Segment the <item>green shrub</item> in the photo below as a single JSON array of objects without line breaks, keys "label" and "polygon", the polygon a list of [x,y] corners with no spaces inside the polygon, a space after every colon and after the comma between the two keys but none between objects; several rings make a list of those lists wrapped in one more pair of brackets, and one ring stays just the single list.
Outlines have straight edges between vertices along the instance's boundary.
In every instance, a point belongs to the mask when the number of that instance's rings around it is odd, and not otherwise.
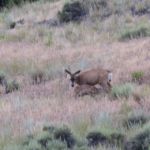
[{"label": "green shrub", "polygon": [[142,126],[143,125],[148,121],[147,117],[143,115],[132,115],[130,116],[123,121],[123,126],[128,129],[131,127],[138,125]]},{"label": "green shrub", "polygon": [[148,150],[148,148],[150,145],[150,124],[147,124],[144,128],[137,133],[135,134],[137,135],[135,135],[127,141],[125,142],[124,146],[124,150]]},{"label": "green shrub", "polygon": [[48,32],[45,37],[44,41],[45,41],[46,46],[50,47],[53,43],[53,37],[52,32]]},{"label": "green shrub", "polygon": [[4,83],[6,79],[6,74],[2,71],[0,71],[0,83],[3,87],[4,85]]},{"label": "green shrub", "polygon": [[56,140],[52,140],[54,141],[48,142],[47,149],[48,150],[67,150],[68,149],[67,146],[64,142]]},{"label": "green shrub", "polygon": [[108,144],[108,140],[106,136],[99,132],[95,131],[88,133],[87,137],[86,137],[88,141],[88,145],[91,146],[97,146],[99,144],[103,144],[101,145],[106,144]]},{"label": "green shrub", "polygon": [[137,82],[141,82],[143,78],[144,74],[144,72],[140,71],[136,71],[131,74],[132,78],[133,81]]},{"label": "green shrub", "polygon": [[22,142],[23,147],[24,146],[29,145],[30,141],[33,140],[34,136],[33,135],[29,135],[23,139]]},{"label": "green shrub", "polygon": [[82,0],[82,2],[87,11],[91,14],[90,15],[92,18],[92,20],[94,16],[95,17],[97,18],[98,17],[102,19],[104,19],[112,15],[113,13],[114,7],[110,5],[112,5],[112,4],[111,0],[106,0],[108,1],[104,0]]},{"label": "green shrub", "polygon": [[35,140],[31,140],[29,144],[29,145],[24,147],[25,150],[42,150],[41,145]]},{"label": "green shrub", "polygon": [[126,98],[130,98],[128,97],[132,94],[134,86],[133,88],[133,85],[131,83],[127,83],[125,84],[119,85],[112,87],[111,93],[113,97],[118,98],[125,97]]},{"label": "green shrub", "polygon": [[121,146],[122,146],[123,142],[124,144],[125,139],[125,135],[124,135],[121,133],[112,133],[110,136],[110,144],[116,146],[116,145]]},{"label": "green shrub", "polygon": [[12,80],[14,81],[10,80],[6,82],[5,87],[5,93],[7,94],[12,92],[16,90],[19,90],[19,84],[14,80]]},{"label": "green shrub", "polygon": [[82,4],[83,3],[78,2],[80,1],[76,1],[71,3],[66,3],[63,8],[62,11],[58,12],[58,17],[61,23],[62,22],[66,22],[75,21],[79,21],[86,15],[86,11]]},{"label": "green shrub", "polygon": [[1,150],[25,150],[27,149],[23,149],[23,146],[16,144],[12,144],[5,146],[4,149]]},{"label": "green shrub", "polygon": [[133,0],[131,5],[131,9],[130,7],[132,14],[133,15],[140,15],[149,14],[150,12],[150,8],[149,10],[150,6],[150,2],[147,0],[143,0],[141,1],[137,0]]},{"label": "green shrub", "polygon": [[144,25],[139,25],[141,26],[138,26],[127,28],[122,32],[121,31],[120,40],[137,39],[138,38],[150,36],[150,28]]},{"label": "green shrub", "polygon": [[50,62],[45,66],[46,70],[46,76],[48,80],[51,80],[62,77],[64,73],[62,70],[63,66],[63,63],[54,62]]},{"label": "green shrub", "polygon": [[59,140],[65,143],[66,143],[66,144],[68,148],[72,148],[75,144],[75,139],[72,134],[70,130],[71,129],[66,128],[65,126],[64,128],[60,128],[55,131],[54,134],[54,138],[57,140]]},{"label": "green shrub", "polygon": [[87,136],[86,137],[88,141],[88,145],[91,146],[97,146],[98,144],[105,145],[110,145],[114,146],[119,145],[117,146],[122,146],[123,143],[125,139],[125,137],[122,133],[110,130],[112,131],[109,131],[109,129],[104,129],[107,131],[95,131],[89,132]]},{"label": "green shrub", "polygon": [[75,145],[74,150],[91,150],[90,146],[89,148],[88,145],[83,145],[81,146],[76,146]]},{"label": "green shrub", "polygon": [[48,132],[42,132],[41,135],[40,133],[36,139],[37,141],[41,146],[42,147],[47,148],[48,142],[51,141],[52,141],[53,135]]},{"label": "green shrub", "polygon": [[15,5],[19,5],[25,2],[30,2],[39,1],[37,0],[1,0],[0,3],[0,9],[4,7],[11,7]]},{"label": "green shrub", "polygon": [[15,22],[10,22],[9,27],[11,29],[15,28],[16,24]]}]

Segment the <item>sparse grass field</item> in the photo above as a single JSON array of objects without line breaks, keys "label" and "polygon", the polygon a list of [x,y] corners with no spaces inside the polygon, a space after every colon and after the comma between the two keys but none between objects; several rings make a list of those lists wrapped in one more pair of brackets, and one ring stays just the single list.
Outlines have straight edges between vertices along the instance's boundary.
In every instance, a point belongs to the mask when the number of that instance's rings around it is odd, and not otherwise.
[{"label": "sparse grass field", "polygon": [[[55,125],[59,126],[68,125],[75,136],[82,143],[86,139],[87,133],[93,131],[100,132],[109,137],[114,132],[120,133],[125,135],[127,139],[131,139],[140,133],[140,131],[149,129],[150,109],[150,26],[149,15],[132,16],[128,13],[118,16],[114,13],[106,19],[99,20],[97,16],[97,12],[90,11],[90,17],[79,23],[71,23],[50,27],[46,24],[37,24],[42,21],[55,18],[58,12],[66,1],[65,0],[51,1],[41,1],[21,6],[21,8],[15,7],[9,10],[3,10],[0,14],[0,72],[4,73],[7,79],[16,80],[19,84],[19,90],[5,95],[4,87],[0,87],[0,149],[11,150],[11,144],[19,140],[28,135],[32,134],[36,135],[42,130],[43,126]],[[112,93],[108,94],[99,94],[94,97],[86,96],[76,99],[73,95],[73,89],[70,87],[68,78],[65,77],[64,69],[70,67],[73,71],[86,69],[95,67],[99,66],[113,71],[113,86]],[[124,126],[123,121],[134,115],[147,117],[143,127],[139,121],[137,124]],[[11,22],[20,20],[24,18],[24,24],[16,26],[13,30],[9,28]],[[110,147],[97,147],[98,150],[120,150],[120,147],[112,147],[110,144]],[[42,75],[42,78],[38,85],[31,83],[38,81]],[[57,141],[53,141],[55,146],[60,144],[63,148],[63,143],[57,144]],[[140,83],[136,82],[140,78]],[[87,150],[87,147],[83,148]]]}]

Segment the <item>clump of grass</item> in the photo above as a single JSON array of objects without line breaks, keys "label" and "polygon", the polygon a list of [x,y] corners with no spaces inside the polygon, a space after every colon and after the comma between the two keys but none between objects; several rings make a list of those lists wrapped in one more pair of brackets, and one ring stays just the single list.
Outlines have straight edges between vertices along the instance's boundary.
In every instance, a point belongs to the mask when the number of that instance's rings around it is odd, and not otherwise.
[{"label": "clump of grass", "polygon": [[5,1],[1,1],[0,4],[0,9],[4,7],[11,7],[15,5],[20,5],[26,2],[30,2],[39,1],[37,0],[3,0]]},{"label": "clump of grass", "polygon": [[[25,40],[27,36],[25,31],[21,30],[23,31],[19,31],[18,33],[13,33],[9,34],[9,32],[5,37],[5,41],[11,41],[15,42],[19,41],[20,42]],[[9,27],[10,28],[14,28],[12,23]]]},{"label": "clump of grass", "polygon": [[86,137],[88,141],[88,145],[91,146],[96,146],[100,144],[103,145],[116,145],[121,146],[123,143],[125,139],[125,136],[120,132],[119,132],[112,129],[102,128],[99,130],[95,130],[91,132],[88,133],[87,137]]},{"label": "clump of grass", "polygon": [[15,28],[16,24],[15,22],[10,22],[9,28],[11,29]]},{"label": "clump of grass", "polygon": [[16,144],[10,144],[6,146],[5,146],[4,150],[19,150],[23,149],[23,146]]},{"label": "clump of grass", "polygon": [[24,146],[29,145],[30,141],[33,140],[34,136],[32,135],[28,135],[28,136],[23,138],[21,144],[22,145]]},{"label": "clump of grass", "polygon": [[0,41],[4,41],[6,37],[5,33],[1,33],[0,36]]},{"label": "clump of grass", "polygon": [[90,119],[88,118],[83,117],[85,118],[82,117],[84,116],[80,116],[79,118],[74,119],[72,123],[72,127],[73,131],[76,135],[77,136],[80,138],[86,137],[85,136],[86,134],[90,127],[91,127],[92,123]]},{"label": "clump of grass", "polygon": [[0,71],[0,84],[3,86],[6,79],[6,75],[4,71]]},{"label": "clump of grass", "polygon": [[112,88],[111,93],[114,98],[121,98],[126,97],[124,98],[129,98],[130,95],[132,95],[134,87],[131,83],[125,83],[127,84],[117,85],[113,87]]},{"label": "clump of grass", "polygon": [[141,83],[144,75],[144,72],[142,71],[136,71],[131,74],[132,78],[132,79],[134,82],[138,82]]},{"label": "clump of grass", "polygon": [[145,115],[141,114],[133,114],[127,117],[127,118],[123,120],[123,126],[128,129],[129,129],[134,126],[143,126],[148,120],[148,119]]},{"label": "clump of grass", "polygon": [[126,40],[137,39],[138,38],[150,36],[150,28],[144,25],[137,25],[139,26],[129,27],[124,30],[123,29],[123,33],[122,31],[121,34],[119,38],[121,40]]},{"label": "clump of grass", "polygon": [[38,134],[38,137],[36,137],[37,142],[42,146],[40,147],[47,148],[48,142],[51,141],[52,141],[53,135],[48,132],[43,132],[40,134]]},{"label": "clump of grass", "polygon": [[52,32],[48,32],[45,36],[44,40],[46,45],[46,46],[50,47],[53,43],[53,39]]},{"label": "clump of grass", "polygon": [[32,70],[29,74],[30,78],[31,76],[32,84],[39,84],[46,81],[46,73],[43,71],[39,69],[35,70]]},{"label": "clump of grass", "polygon": [[87,137],[86,137],[88,141],[88,145],[91,146],[97,146],[99,144],[103,144],[101,145],[106,144],[107,145],[108,144],[107,137],[101,133],[96,131],[94,131],[89,133],[88,133]]},{"label": "clump of grass", "polygon": [[75,144],[75,139],[71,132],[69,128],[65,127],[61,128],[60,128],[54,132],[54,138],[57,140],[59,140],[63,142],[67,145],[68,148],[72,148]]},{"label": "clump of grass", "polygon": [[[33,141],[32,139],[27,147],[27,149],[32,150],[42,150],[42,148],[40,144],[37,142],[39,141],[37,141],[33,139]],[[22,148],[23,150],[23,147]]]},{"label": "clump of grass", "polygon": [[150,123],[147,124],[140,130],[134,135],[125,142],[124,146],[124,150],[148,150],[148,148],[150,145]]},{"label": "clump of grass", "polygon": [[5,72],[10,76],[26,75],[32,70],[34,69],[32,68],[37,66],[34,61],[29,59],[27,60],[16,59],[12,59],[10,62],[6,61],[5,60],[0,62],[0,66],[4,72]]},{"label": "clump of grass", "polygon": [[68,148],[66,144],[64,142],[56,140],[52,140],[54,141],[49,142],[47,146],[47,150],[52,150],[50,149],[55,150],[67,150]]},{"label": "clump of grass", "polygon": [[132,2],[131,9],[132,15],[140,15],[149,14],[150,12],[149,8],[150,6],[150,2],[147,0],[139,1],[135,0]]},{"label": "clump of grass", "polygon": [[111,6],[112,4],[110,0],[104,1],[106,0],[91,0],[93,1],[89,0],[82,0],[83,3],[87,10],[88,10],[89,14],[92,18],[92,19],[95,18],[99,17],[100,19],[104,19],[112,15],[113,13],[113,9],[115,8]]},{"label": "clump of grass", "polygon": [[150,87],[147,85],[140,85],[142,86],[138,86],[133,93],[133,97],[136,102],[141,105],[145,104],[144,103],[144,99],[150,96]]},{"label": "clump of grass", "polygon": [[58,78],[58,77],[62,77],[64,73],[64,70],[62,69],[63,67],[63,63],[50,62],[45,66],[46,70],[46,75],[48,80],[52,80]]},{"label": "clump of grass", "polygon": [[75,148],[73,149],[78,150],[91,150],[91,148],[86,145],[83,145],[79,146],[75,146]]},{"label": "clump of grass", "polygon": [[5,93],[7,94],[17,90],[19,90],[20,86],[19,87],[19,83],[18,83],[14,80],[10,80],[6,82],[5,85]]},{"label": "clump of grass", "polygon": [[131,110],[133,110],[132,106],[131,106],[126,102],[128,101],[124,101],[123,104],[122,104],[120,109],[118,113],[120,117],[118,119],[117,117],[119,125],[123,127],[123,122],[129,118],[129,116],[133,111]]}]

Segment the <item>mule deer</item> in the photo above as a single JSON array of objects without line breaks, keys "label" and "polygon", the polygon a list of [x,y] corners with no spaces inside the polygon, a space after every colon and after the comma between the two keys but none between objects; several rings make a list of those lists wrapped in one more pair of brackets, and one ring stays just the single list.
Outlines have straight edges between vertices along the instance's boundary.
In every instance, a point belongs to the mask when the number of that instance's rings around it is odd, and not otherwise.
[{"label": "mule deer", "polygon": [[112,86],[111,87],[112,76],[112,72],[108,70],[100,68],[96,68],[94,69],[93,69],[82,72],[79,70],[74,73],[71,73],[69,70],[65,69],[65,72],[69,74],[70,76],[71,86],[74,87],[74,84],[77,83],[79,85],[88,85],[93,86],[97,84],[101,85],[105,90],[107,90],[111,88]]},{"label": "mule deer", "polygon": [[77,85],[74,90],[74,96],[76,97],[80,97],[86,95],[94,96],[94,95],[99,93],[99,89],[94,86],[86,85]]}]

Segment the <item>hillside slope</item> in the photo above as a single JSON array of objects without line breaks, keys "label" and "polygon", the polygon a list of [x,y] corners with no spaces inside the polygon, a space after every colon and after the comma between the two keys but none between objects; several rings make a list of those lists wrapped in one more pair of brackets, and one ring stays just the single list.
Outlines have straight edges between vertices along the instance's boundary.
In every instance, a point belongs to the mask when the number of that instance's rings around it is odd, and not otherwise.
[{"label": "hillside slope", "polygon": [[[20,84],[20,89],[6,95],[4,87],[0,86],[0,120],[1,124],[0,129],[0,145],[4,146],[11,139],[38,132],[44,125],[55,124],[59,125],[66,124],[74,128],[76,133],[79,127],[83,128],[83,132],[87,132],[89,129],[99,125],[103,120],[106,124],[107,119],[112,122],[114,128],[118,128],[116,121],[119,122],[133,113],[138,114],[143,114],[149,117],[150,111],[150,37],[139,37],[136,39],[128,39],[124,41],[118,40],[125,23],[130,26],[136,27],[139,23],[149,24],[148,15],[131,17],[128,13],[126,16],[112,16],[103,21],[92,22],[91,20],[85,20],[79,24],[71,23],[53,27],[38,23],[45,20],[55,19],[58,11],[63,7],[64,1],[58,1],[54,2],[38,2],[26,5],[21,8],[15,7],[8,11],[0,13],[0,71],[5,73],[8,80],[15,80]],[[104,93],[99,94],[92,97],[88,95],[83,97],[74,98],[74,89],[70,87],[70,82],[64,73],[64,69],[69,67],[74,71],[81,69],[83,71],[97,66],[112,70],[113,74],[113,79],[112,83],[113,87],[123,86],[130,83],[132,87],[131,94],[123,96],[114,97],[113,92],[108,94]],[[32,84],[34,79],[33,74],[37,75],[41,71],[45,79],[39,84]],[[140,83],[133,81],[132,76],[134,72],[142,72],[142,82]],[[24,18],[24,24],[16,26],[13,30],[8,27],[12,21],[16,21]],[[137,132],[138,128],[132,130],[134,131],[126,131],[130,138],[133,132]],[[124,126],[120,128],[125,131]]]}]

